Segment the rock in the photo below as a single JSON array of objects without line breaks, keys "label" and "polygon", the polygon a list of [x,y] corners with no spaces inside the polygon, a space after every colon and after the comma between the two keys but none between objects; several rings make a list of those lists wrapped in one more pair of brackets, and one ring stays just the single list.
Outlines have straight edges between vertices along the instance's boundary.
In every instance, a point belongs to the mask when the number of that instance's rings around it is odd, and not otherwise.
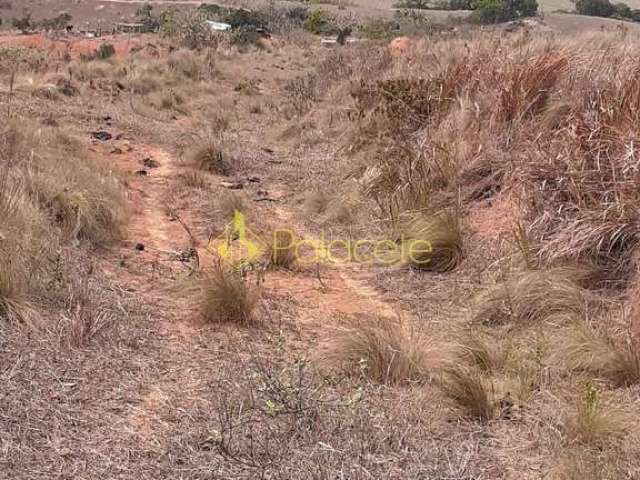
[{"label": "rock", "polygon": [[161,165],[157,161],[149,157],[142,159],[142,163],[145,167],[150,168],[157,168]]},{"label": "rock", "polygon": [[144,251],[145,249],[145,245],[141,243],[137,243],[135,246],[135,250],[140,251]]},{"label": "rock", "polygon": [[119,147],[115,147],[110,153],[112,154],[116,154],[118,155],[123,154],[123,150],[120,148]]},{"label": "rock", "polygon": [[91,132],[92,137],[100,141],[108,141],[112,139],[113,135],[106,131],[101,130],[99,131]]},{"label": "rock", "polygon": [[257,176],[249,176],[248,178],[247,176],[247,181],[251,183],[260,183],[261,179]]},{"label": "rock", "polygon": [[139,170],[135,172],[136,175],[141,176],[147,176],[148,174],[149,173],[145,170]]},{"label": "rock", "polygon": [[192,259],[197,258],[198,258],[198,253],[196,249],[194,248],[189,248],[189,249],[182,251],[181,252],[177,254],[177,260],[183,262],[187,263],[191,261]]},{"label": "rock", "polygon": [[220,186],[224,188],[237,190],[235,189],[243,189],[244,185],[240,182],[232,182],[222,181],[224,182],[220,182]]}]

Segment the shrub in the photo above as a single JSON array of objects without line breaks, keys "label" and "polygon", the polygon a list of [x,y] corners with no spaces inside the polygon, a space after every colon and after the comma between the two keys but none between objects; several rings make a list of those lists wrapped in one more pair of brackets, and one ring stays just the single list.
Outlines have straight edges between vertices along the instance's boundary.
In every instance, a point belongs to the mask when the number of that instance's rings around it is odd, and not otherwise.
[{"label": "shrub", "polygon": [[101,46],[97,49],[96,54],[97,58],[104,60],[111,58],[116,53],[115,48],[112,43],[104,43],[100,45]]},{"label": "shrub", "polygon": [[45,19],[39,22],[38,22],[37,26],[45,30],[59,30],[63,29],[70,23],[72,19],[72,15],[68,13],[64,12],[55,17],[49,19]]},{"label": "shrub", "polygon": [[631,18],[632,16],[632,11],[630,7],[626,4],[621,2],[613,5],[614,10],[614,14],[613,15],[620,18]]},{"label": "shrub", "polygon": [[218,146],[213,143],[210,143],[196,150],[192,153],[190,161],[191,165],[202,170],[221,175],[228,175],[231,171],[231,167],[223,151]]},{"label": "shrub", "polygon": [[312,33],[317,35],[329,33],[332,29],[332,17],[326,10],[322,9],[317,9],[312,12],[305,20],[303,26],[304,29]]},{"label": "shrub", "polygon": [[239,9],[234,9],[224,17],[224,22],[230,24],[232,29],[240,29],[249,30],[264,29],[268,28],[268,20],[264,14],[259,11],[241,8]]},{"label": "shrub", "polygon": [[18,18],[12,18],[12,26],[17,29],[22,33],[27,33],[31,31],[35,28],[35,24],[32,19],[31,13],[25,12],[22,17]]},{"label": "shrub", "polygon": [[396,22],[382,19],[371,19],[365,23],[358,25],[358,31],[360,36],[371,40],[377,40],[388,41],[398,34],[398,26]]},{"label": "shrub", "polygon": [[506,22],[523,17],[531,17],[537,14],[538,8],[538,4],[537,0],[476,0],[472,5],[474,11],[474,17],[479,23],[486,24]]},{"label": "shrub", "polygon": [[603,17],[610,17],[615,13],[616,9],[612,3],[608,0],[577,0],[575,3],[576,12],[583,15]]},{"label": "shrub", "polygon": [[153,14],[153,6],[149,4],[145,4],[137,10],[136,15],[136,20],[143,25],[143,32],[156,32],[160,29],[161,23],[160,19]]},{"label": "shrub", "polygon": [[428,376],[428,351],[425,338],[406,321],[398,318],[393,319],[381,317],[369,318],[346,318],[347,325],[341,326],[332,331],[329,338],[319,356],[322,363],[330,368],[342,368],[351,374],[360,374],[378,382],[393,384],[426,380]]},{"label": "shrub", "polygon": [[474,11],[474,16],[479,23],[486,24],[500,23],[524,17],[536,16],[538,7],[537,0],[476,0],[472,5]]}]

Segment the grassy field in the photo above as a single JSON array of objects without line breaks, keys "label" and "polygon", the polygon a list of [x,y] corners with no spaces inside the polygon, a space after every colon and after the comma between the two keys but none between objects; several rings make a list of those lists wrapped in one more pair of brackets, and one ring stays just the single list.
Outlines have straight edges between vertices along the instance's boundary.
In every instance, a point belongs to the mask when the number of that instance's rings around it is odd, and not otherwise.
[{"label": "grassy field", "polygon": [[269,38],[243,30],[211,33],[183,11],[163,33],[86,37],[62,34],[0,34],[0,479],[257,479],[636,479],[640,474],[640,369],[639,186],[638,152],[640,89],[637,58],[640,42],[634,24],[559,14],[517,25],[482,28],[458,23],[441,28],[411,18],[400,25],[403,38],[377,38],[380,22],[355,32],[359,41],[326,47],[296,19],[277,9],[260,10],[273,32]]}]

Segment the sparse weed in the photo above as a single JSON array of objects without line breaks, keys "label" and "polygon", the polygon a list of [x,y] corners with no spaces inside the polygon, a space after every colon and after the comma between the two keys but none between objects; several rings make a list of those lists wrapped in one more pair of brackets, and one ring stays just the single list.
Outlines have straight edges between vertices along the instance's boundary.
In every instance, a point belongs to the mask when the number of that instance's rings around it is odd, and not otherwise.
[{"label": "sparse weed", "polygon": [[582,393],[575,410],[565,421],[565,428],[570,442],[575,442],[586,445],[603,446],[608,442],[622,435],[626,428],[626,418],[620,410],[609,404],[604,404],[600,398],[601,394],[593,382],[588,381],[584,384]]}]

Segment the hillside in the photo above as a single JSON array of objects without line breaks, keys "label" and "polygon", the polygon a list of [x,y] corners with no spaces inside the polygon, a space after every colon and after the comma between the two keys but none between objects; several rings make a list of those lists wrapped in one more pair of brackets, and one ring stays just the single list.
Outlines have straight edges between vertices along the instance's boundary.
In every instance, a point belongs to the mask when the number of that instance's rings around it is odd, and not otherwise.
[{"label": "hillside", "polygon": [[461,26],[434,30],[413,17],[400,25],[407,37],[372,39],[381,24],[369,23],[369,36],[326,46],[289,10],[259,8],[253,13],[272,30],[241,28],[214,33],[187,12],[172,18],[161,34],[106,35],[96,39],[67,33],[0,36],[0,479],[436,479],[440,480],[635,479],[640,475],[640,326],[638,260],[640,248],[640,171],[637,145],[640,132],[640,41],[634,28],[610,21],[563,15],[493,27]]}]

